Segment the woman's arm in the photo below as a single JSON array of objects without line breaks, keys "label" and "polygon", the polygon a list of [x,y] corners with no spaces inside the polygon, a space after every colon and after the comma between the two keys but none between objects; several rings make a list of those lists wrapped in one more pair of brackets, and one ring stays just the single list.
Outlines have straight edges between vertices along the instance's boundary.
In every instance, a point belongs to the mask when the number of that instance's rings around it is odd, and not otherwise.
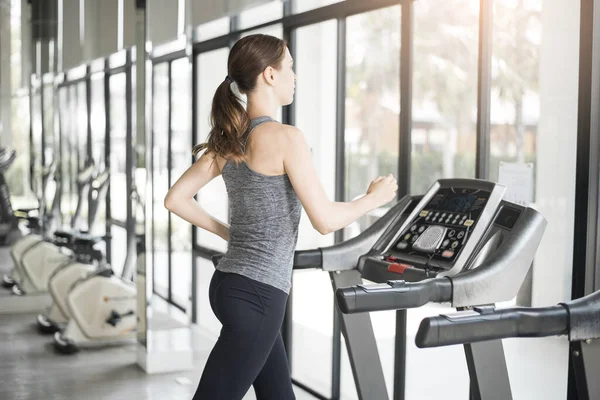
[{"label": "woman's arm", "polygon": [[343,228],[368,212],[385,204],[394,198],[397,188],[396,180],[390,175],[386,177],[379,177],[373,181],[365,196],[350,202],[333,202],[329,200],[322,186],[313,163],[311,151],[302,132],[295,127],[286,127],[287,134],[283,146],[283,158],[285,170],[314,228],[324,235]]},{"label": "woman's arm", "polygon": [[164,201],[164,206],[170,211],[190,223],[213,233],[228,241],[229,239],[229,226],[208,214],[193,197],[198,191],[221,173],[213,155],[205,153],[180,177],[170,189],[167,194]]}]

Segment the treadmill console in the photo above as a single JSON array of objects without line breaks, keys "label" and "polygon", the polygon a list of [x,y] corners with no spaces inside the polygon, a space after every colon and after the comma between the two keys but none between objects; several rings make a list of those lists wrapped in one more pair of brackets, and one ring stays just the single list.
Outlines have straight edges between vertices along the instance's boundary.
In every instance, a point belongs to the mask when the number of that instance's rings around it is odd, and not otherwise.
[{"label": "treadmill console", "polygon": [[402,232],[393,246],[392,253],[399,255],[403,254],[414,255],[436,260],[453,262],[469,239],[485,207],[490,196],[490,191],[478,189],[458,187],[449,187],[447,188],[440,188]]},{"label": "treadmill console", "polygon": [[[507,219],[516,221],[519,217],[522,207],[502,201],[506,188],[502,185],[487,181],[468,179],[444,179],[436,182],[424,196],[411,197],[400,216],[390,225],[369,253],[359,258],[359,268],[364,278],[376,282],[398,279],[413,281],[435,276],[440,273],[456,273],[467,268],[491,234],[492,226],[501,226],[506,230],[511,230],[506,225]],[[496,221],[500,216],[502,220]]]}]

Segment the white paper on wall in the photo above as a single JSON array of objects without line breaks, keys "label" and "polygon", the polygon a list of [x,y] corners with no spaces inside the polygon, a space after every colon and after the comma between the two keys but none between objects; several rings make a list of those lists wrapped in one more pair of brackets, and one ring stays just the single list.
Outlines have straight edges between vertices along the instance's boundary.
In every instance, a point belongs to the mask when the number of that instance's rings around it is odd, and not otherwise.
[{"label": "white paper on wall", "polygon": [[533,193],[534,177],[533,173],[534,169],[532,163],[513,163],[501,162],[499,166],[498,183],[505,185],[507,189],[504,199],[519,205],[528,206],[533,202]]}]

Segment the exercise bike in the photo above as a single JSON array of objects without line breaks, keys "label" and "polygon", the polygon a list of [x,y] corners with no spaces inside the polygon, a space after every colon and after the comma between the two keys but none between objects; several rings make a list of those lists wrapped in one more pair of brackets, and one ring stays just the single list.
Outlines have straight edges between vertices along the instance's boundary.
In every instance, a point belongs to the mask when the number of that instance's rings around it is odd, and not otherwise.
[{"label": "exercise bike", "polygon": [[[81,347],[94,347],[112,345],[120,345],[134,343],[136,338],[137,318],[137,290],[132,278],[135,271],[128,271],[127,264],[123,270],[123,277],[116,276],[111,269],[98,269],[73,283],[63,301],[53,292],[52,296],[62,312],[68,313],[70,317],[65,327],[54,333],[54,345],[57,351],[64,354],[72,354],[78,352]],[[145,235],[137,234],[136,259],[138,265],[145,263]],[[55,327],[48,327],[48,332]]]},{"label": "exercise bike", "polygon": [[[112,273],[110,267],[105,264],[97,265],[93,261],[101,257],[87,257],[88,251],[99,252],[93,247],[101,238],[89,236],[80,236],[73,240],[75,247],[80,246],[88,250],[83,252],[74,251],[76,255],[73,262],[59,267],[49,276],[48,289],[53,302],[47,312],[39,314],[35,320],[41,333],[53,333],[62,329],[66,324],[71,316],[67,301],[68,294],[76,282],[95,272],[100,276],[110,277]],[[90,206],[90,217],[93,225],[96,219],[98,209],[107,192],[109,179],[109,170],[106,170],[93,181]]]},{"label": "exercise bike", "polygon": [[[27,293],[47,292],[49,279],[55,271],[77,261],[94,262],[98,264],[103,263],[103,254],[94,247],[103,238],[99,237],[94,238],[83,232],[56,231],[53,239],[39,235],[31,235],[14,244],[11,249],[11,255],[13,259],[14,265],[10,275],[4,277],[3,282],[6,287],[13,283],[12,292],[18,296]],[[79,227],[79,221],[83,203],[87,199],[90,186],[99,181],[105,186],[109,174],[100,174],[97,178],[93,178],[93,167],[89,166],[78,175],[79,198],[76,212],[72,220],[72,227]]]}]

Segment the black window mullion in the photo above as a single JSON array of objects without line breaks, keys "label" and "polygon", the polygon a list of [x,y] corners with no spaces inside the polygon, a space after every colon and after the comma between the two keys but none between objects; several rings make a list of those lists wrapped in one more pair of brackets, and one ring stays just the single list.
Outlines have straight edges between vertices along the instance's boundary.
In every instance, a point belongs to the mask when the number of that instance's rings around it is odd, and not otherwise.
[{"label": "black window mullion", "polygon": [[[85,92],[86,110],[87,116],[86,120],[87,124],[86,128],[87,132],[86,157],[86,164],[91,164],[94,162],[93,158],[91,116],[91,70],[88,64],[87,68],[85,84]],[[91,214],[89,211],[89,205],[88,208],[88,213],[87,219],[88,229],[91,233],[92,225]],[[88,194],[88,205],[91,204],[93,196],[93,191],[89,189]]]},{"label": "black window mullion", "polygon": [[[104,82],[104,98],[105,120],[105,168],[110,171],[111,164],[110,161],[110,153],[111,147],[110,143],[111,123],[111,112],[110,89],[110,80],[111,76],[109,73],[110,68],[108,58],[105,59]],[[112,259],[111,254],[112,248],[111,237],[112,239],[111,228],[111,206],[110,208],[111,200],[110,178],[109,181],[109,186],[106,195],[105,201],[106,223],[106,237],[105,241],[106,245],[106,255],[107,261],[110,265]]]},{"label": "black window mullion", "polygon": [[[282,327],[282,337],[288,358],[288,365],[291,373],[292,369],[292,354],[293,326],[293,284],[288,295],[286,310]],[[296,53],[295,38],[296,36],[294,31],[288,28],[283,28],[283,36],[288,44],[288,48],[293,59],[295,60]],[[290,105],[283,107],[282,118],[282,123],[292,125],[294,125],[295,119],[295,104],[293,101]],[[284,16],[292,14],[292,0],[284,3],[283,10]],[[292,275],[292,282],[293,280],[293,273]]]},{"label": "black window mullion", "polygon": [[[397,178],[398,184],[398,199],[411,192],[412,136],[412,104],[414,40],[414,0],[403,0],[401,8],[401,39],[400,62],[400,111],[399,134],[399,154]],[[393,400],[405,400],[406,374],[406,348],[407,310],[398,310],[395,314],[394,359],[394,381]]]},{"label": "black window mullion", "polygon": [[[171,174],[172,164],[171,148],[172,134],[172,62],[168,62],[168,67],[168,126],[167,165],[167,173],[168,187],[170,187],[172,178]],[[171,214],[169,211],[168,216],[168,246],[167,244],[168,252],[168,302],[172,304],[173,303],[172,288],[172,245],[171,241],[172,237],[172,221]]]},{"label": "black window mullion", "polygon": [[[151,201],[150,214],[152,227],[150,231],[150,240],[152,251],[151,250],[152,280],[152,293],[156,293],[155,289],[156,269],[155,267],[156,263],[155,225],[154,210],[155,212],[154,203],[155,194],[154,169],[154,149],[155,135],[154,118],[150,118],[148,119],[150,126],[150,139],[148,144],[147,142],[146,155],[151,158],[147,164],[149,166],[148,171],[150,175],[150,179],[147,179],[147,182],[151,182],[149,197],[146,202]],[[155,98],[156,88],[155,75],[154,71],[155,67],[153,64],[152,71],[151,85],[152,93],[150,97],[151,106],[150,104],[151,115],[154,116],[155,111]]]},{"label": "black window mullion", "polygon": [[[578,93],[577,147],[574,213],[574,231],[571,298],[577,299],[600,289],[598,263],[600,240],[598,236],[600,217],[597,210],[600,202],[600,195],[598,186],[600,157],[599,145],[600,125],[597,115],[600,96],[600,68],[599,64],[600,44],[598,40],[600,28],[600,15],[598,11],[600,0],[582,0],[580,3]],[[575,341],[570,343],[569,352],[571,356],[569,362],[568,388],[567,399],[591,399],[587,386],[584,360],[582,356],[582,343]]]},{"label": "black window mullion", "polygon": [[[345,139],[345,111],[346,89],[346,18],[339,18],[337,28],[337,62],[336,67],[337,71],[336,75],[336,138],[335,186],[335,201],[344,201],[345,199]],[[335,243],[339,243],[343,241],[343,230],[339,230],[334,233]]]},{"label": "black window mullion", "polygon": [[128,67],[126,73],[126,138],[125,142],[126,150],[126,189],[127,199],[126,228],[127,236],[125,264],[123,270],[122,276],[127,278],[133,280],[135,275],[135,262],[136,242],[135,233],[134,206],[133,201],[134,197],[134,186],[133,177],[135,165],[135,132],[133,132],[133,119],[134,115],[133,110],[133,73],[131,65],[132,56],[131,49],[127,53],[126,60]]},{"label": "black window mullion", "polygon": [[478,68],[477,105],[476,144],[477,142],[476,157],[476,168],[475,177],[479,179],[489,179],[490,143],[490,128],[491,122],[490,118],[491,106],[492,43],[493,25],[493,0],[480,0],[479,35]]},{"label": "black window mullion", "polygon": [[[335,172],[335,201],[344,201],[346,192],[345,181],[346,170],[345,165],[345,117],[346,83],[347,23],[347,18],[339,18],[337,28],[337,55],[336,74],[337,78],[336,87],[336,144],[335,163],[336,167]],[[333,317],[332,352],[332,385],[331,390],[332,399],[340,399],[341,387],[341,316],[337,307],[334,306]],[[341,243],[344,239],[343,234],[343,230],[339,230],[334,233],[334,243]],[[331,295],[335,296],[335,292]]]},{"label": "black window mullion", "polygon": [[[191,115],[191,124],[192,132],[191,136],[192,140],[190,149],[198,142],[198,119],[196,110],[198,109],[198,97],[199,83],[197,78],[198,70],[197,56],[192,52],[191,58],[192,70],[192,83],[191,106],[192,110]],[[191,321],[193,324],[197,323],[198,317],[198,308],[197,299],[198,301],[197,274],[197,264],[193,249],[197,242],[197,228],[192,225],[192,266],[191,277],[192,281],[191,290]],[[195,160],[193,156],[192,156],[192,164]],[[197,193],[193,198],[197,200]]]},{"label": "black window mullion", "polygon": [[398,199],[410,193],[411,189],[411,158],[412,136],[412,93],[414,37],[414,0],[405,0],[402,5],[401,14],[401,41],[400,64],[400,111],[399,134],[399,145],[398,176]]}]

